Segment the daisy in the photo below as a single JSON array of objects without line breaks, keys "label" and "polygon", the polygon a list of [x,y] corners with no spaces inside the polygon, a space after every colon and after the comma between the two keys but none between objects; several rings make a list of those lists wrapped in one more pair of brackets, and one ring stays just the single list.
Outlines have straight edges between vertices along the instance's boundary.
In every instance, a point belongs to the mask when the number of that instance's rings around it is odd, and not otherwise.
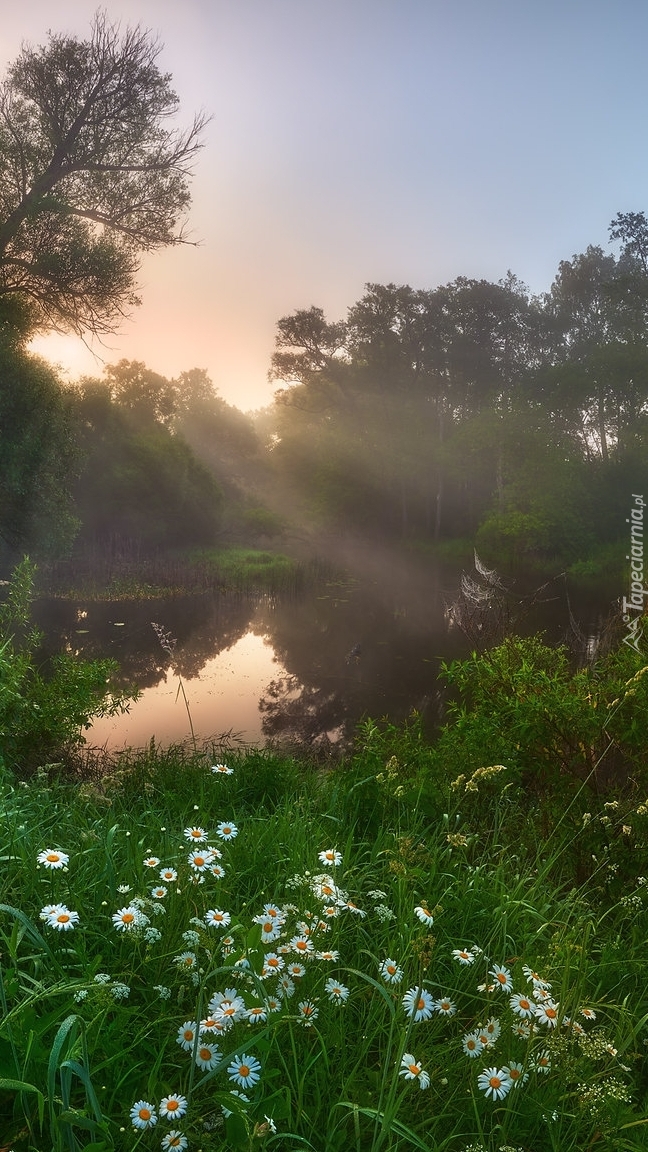
[{"label": "daisy", "polygon": [[419,987],[410,988],[404,996],[402,1001],[404,1009],[408,1015],[413,1016],[415,1022],[429,1019],[433,1013],[433,997],[426,990]]},{"label": "daisy", "polygon": [[413,1080],[418,1079],[420,1089],[423,1090],[428,1088],[430,1084],[430,1079],[429,1075],[422,1067],[420,1062],[417,1062],[412,1054],[405,1053],[402,1058],[399,1074],[407,1079]]},{"label": "daisy", "polygon": [[319,877],[313,882],[312,887],[313,892],[316,897],[327,901],[335,899],[341,901],[341,906],[345,906],[345,902],[342,897],[335,883],[331,877]]},{"label": "daisy", "polygon": [[112,915],[112,920],[115,927],[118,931],[132,931],[141,921],[141,912],[135,907],[131,905],[118,910],[118,911]]},{"label": "daisy", "polygon": [[205,830],[199,827],[194,826],[189,828],[184,829],[184,837],[191,842],[201,843],[207,841],[208,836]]},{"label": "daisy", "polygon": [[219,837],[224,840],[230,840],[236,837],[238,833],[238,829],[233,823],[225,822],[221,822],[217,827],[216,832]]},{"label": "daisy", "polygon": [[493,969],[489,970],[489,974],[494,977],[495,985],[503,991],[512,991],[513,985],[511,974],[509,969],[496,964]]},{"label": "daisy", "polygon": [[490,1017],[484,1026],[484,1029],[494,1042],[498,1039],[501,1032],[501,1026],[496,1017]]},{"label": "daisy", "polygon": [[244,1000],[240,997],[236,996],[231,999],[224,999],[216,1009],[214,1015],[217,1021],[221,1021],[227,1027],[232,1025],[245,1016],[246,1009]]},{"label": "daisy", "polygon": [[331,1002],[342,1004],[348,999],[349,993],[349,988],[337,982],[333,979],[328,979],[324,985],[324,989],[328,997]]},{"label": "daisy", "polygon": [[512,1082],[505,1069],[497,1069],[492,1067],[486,1069],[479,1074],[477,1082],[478,1088],[485,1092],[485,1095],[494,1099],[503,1099],[510,1090],[512,1086]]},{"label": "daisy", "polygon": [[524,1085],[528,1079],[528,1073],[524,1071],[524,1068],[522,1064],[518,1062],[511,1062],[511,1064],[503,1069],[511,1081],[513,1087]]},{"label": "daisy", "polygon": [[223,928],[228,926],[231,921],[231,916],[229,912],[224,911],[217,909],[210,909],[205,914],[204,919],[207,926],[218,928]]},{"label": "daisy", "polygon": [[255,1005],[247,1010],[247,1018],[249,1022],[253,1024],[266,1022],[268,1010],[266,1006]]},{"label": "daisy", "polygon": [[519,1020],[510,1026],[512,1033],[522,1039],[529,1039],[534,1031],[534,1025],[525,1020]]},{"label": "daisy", "polygon": [[361,918],[365,918],[367,914],[364,910],[360,909],[352,900],[348,899],[343,902],[342,906],[346,907],[350,911],[355,914],[360,916]]},{"label": "daisy", "polygon": [[211,851],[202,851],[198,850],[194,853],[190,853],[187,859],[189,864],[196,872],[201,873],[205,871],[212,862]]},{"label": "daisy", "polygon": [[168,889],[164,886],[158,886],[151,889],[151,896],[155,899],[163,899],[167,894]]},{"label": "daisy", "polygon": [[464,965],[468,965],[474,963],[475,956],[473,952],[462,949],[454,949],[452,952],[453,958]]},{"label": "daisy", "polygon": [[587,1020],[596,1020],[596,1013],[590,1008],[580,1008],[580,1015],[584,1017]]},{"label": "daisy", "polygon": [[268,1012],[272,1012],[272,1013],[280,1011],[282,1007],[282,1002],[280,998],[272,996],[268,996],[265,1001]]},{"label": "daisy", "polygon": [[172,962],[188,971],[194,970],[197,966],[197,958],[196,954],[190,951],[180,953]]},{"label": "daisy", "polygon": [[37,862],[44,865],[47,869],[60,869],[66,867],[69,862],[69,854],[59,851],[51,849],[47,849],[40,852],[37,856]]},{"label": "daisy", "polygon": [[552,997],[551,993],[548,989],[538,986],[534,986],[534,995],[536,999],[541,1002],[552,1002]]},{"label": "daisy", "polygon": [[309,1000],[305,1000],[298,1004],[298,1012],[301,1016],[302,1022],[306,1027],[311,1027],[313,1022],[319,1014],[319,1010],[313,1001]]},{"label": "daisy", "polygon": [[555,1028],[559,1020],[559,1010],[557,1005],[550,1001],[537,1005],[535,1011],[536,1017],[540,1024],[544,1024],[549,1028]]},{"label": "daisy", "polygon": [[161,1146],[164,1151],[171,1149],[178,1149],[182,1152],[187,1149],[188,1145],[187,1138],[177,1130],[173,1129],[168,1132],[163,1138],[161,1142]]},{"label": "daisy", "polygon": [[321,863],[331,865],[335,867],[340,865],[342,861],[342,856],[340,852],[332,849],[322,851],[317,855]]},{"label": "daisy", "polygon": [[134,1128],[143,1130],[153,1127],[157,1121],[157,1117],[153,1105],[141,1099],[133,1105],[130,1112],[131,1121]]},{"label": "daisy", "polygon": [[537,1007],[533,1000],[532,1000],[523,993],[515,993],[510,998],[510,1005],[514,1013],[522,1018],[529,1019],[533,1018]]},{"label": "daisy", "polygon": [[279,920],[283,922],[285,920],[285,916],[281,909],[275,905],[270,903],[266,903],[263,908],[263,917],[272,920]]},{"label": "daisy", "polygon": [[228,1074],[230,1079],[243,1087],[252,1087],[260,1078],[261,1065],[255,1057],[244,1054],[240,1056],[235,1055],[233,1062],[228,1067]]},{"label": "daisy", "polygon": [[523,965],[522,969],[529,983],[532,983],[536,988],[551,989],[551,984],[545,980],[536,972],[527,965]]},{"label": "daisy", "polygon": [[220,763],[211,767],[211,772],[214,774],[228,775],[233,774],[233,769],[222,763]]},{"label": "daisy", "polygon": [[316,957],[317,959],[329,962],[337,962],[339,959],[339,951],[335,950],[317,951]]},{"label": "daisy", "polygon": [[304,935],[292,937],[290,942],[290,946],[295,953],[304,956],[312,956],[314,949],[312,942]]},{"label": "daisy", "polygon": [[465,1034],[462,1040],[462,1045],[464,1053],[469,1057],[472,1058],[479,1055],[484,1048],[484,1046],[477,1032]]},{"label": "daisy", "polygon": [[329,905],[323,909],[322,914],[324,916],[329,920],[334,918],[339,915],[339,910],[337,906],[333,905]]},{"label": "daisy", "polygon": [[213,1016],[208,1016],[208,1017],[200,1021],[200,1030],[201,1034],[206,1033],[219,1033],[223,1030],[218,1026],[218,1022]]},{"label": "daisy", "polygon": [[218,1063],[220,1052],[219,1048],[213,1043],[206,1042],[201,1039],[198,1045],[195,1055],[195,1062],[198,1067],[204,1070],[209,1071],[213,1070]]},{"label": "daisy", "polygon": [[548,1050],[544,1048],[537,1056],[532,1066],[536,1072],[546,1074],[548,1073],[551,1067],[550,1054]]},{"label": "daisy", "polygon": [[455,1014],[457,1010],[457,1008],[454,1002],[447,998],[441,998],[433,1001],[433,1009],[441,1014],[449,1017]]},{"label": "daisy", "polygon": [[305,975],[306,971],[305,967],[301,963],[296,962],[288,965],[286,969],[287,974],[293,979],[300,979]]},{"label": "daisy", "polygon": [[44,906],[39,915],[40,920],[46,921],[52,918],[56,914],[64,909],[65,905],[61,903],[56,903]]},{"label": "daisy", "polygon": [[209,870],[214,877],[219,880],[224,878],[226,874],[226,870],[220,864],[216,863],[210,865]]},{"label": "daisy", "polygon": [[416,915],[421,922],[429,926],[433,925],[433,917],[426,905],[418,905],[414,910]]},{"label": "daisy", "polygon": [[186,1113],[188,1105],[188,1101],[183,1095],[177,1094],[172,1094],[162,1099],[159,1106],[159,1113],[160,1117],[168,1119],[179,1119]]},{"label": "daisy", "polygon": [[273,920],[268,918],[261,918],[255,917],[255,922],[260,924],[261,928],[261,942],[266,943],[271,942],[277,939],[281,936],[282,922]]},{"label": "daisy", "polygon": [[276,974],[284,968],[285,964],[284,958],[272,952],[265,955],[262,971],[262,978]]},{"label": "daisy", "polygon": [[160,859],[154,856],[148,856],[143,862],[144,866],[151,868],[155,868],[159,866],[160,862]]},{"label": "daisy", "polygon": [[177,872],[172,868],[163,868],[159,874],[161,879],[169,883],[174,883],[177,879]]},{"label": "daisy", "polygon": [[60,931],[64,931],[73,930],[76,925],[79,921],[79,915],[76,911],[72,911],[63,905],[50,915],[46,921],[47,925]]},{"label": "daisy", "polygon": [[285,974],[279,981],[277,991],[280,996],[285,999],[291,998],[295,991],[295,986],[292,980]]}]

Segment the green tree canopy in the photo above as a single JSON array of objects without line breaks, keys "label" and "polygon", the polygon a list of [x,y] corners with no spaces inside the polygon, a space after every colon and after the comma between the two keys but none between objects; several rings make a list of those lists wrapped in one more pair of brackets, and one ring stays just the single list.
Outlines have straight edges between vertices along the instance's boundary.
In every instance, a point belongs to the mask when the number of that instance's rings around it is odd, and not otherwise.
[{"label": "green tree canopy", "polygon": [[190,201],[188,178],[206,119],[199,115],[187,131],[179,133],[166,125],[179,104],[168,75],[156,66],[161,46],[139,26],[121,31],[99,12],[88,40],[51,33],[45,46],[24,48],[9,70],[0,90],[0,296],[24,296],[31,304],[34,323],[40,328],[101,332],[114,330],[126,309],[136,304],[135,283],[140,253],[184,240],[182,221]]}]

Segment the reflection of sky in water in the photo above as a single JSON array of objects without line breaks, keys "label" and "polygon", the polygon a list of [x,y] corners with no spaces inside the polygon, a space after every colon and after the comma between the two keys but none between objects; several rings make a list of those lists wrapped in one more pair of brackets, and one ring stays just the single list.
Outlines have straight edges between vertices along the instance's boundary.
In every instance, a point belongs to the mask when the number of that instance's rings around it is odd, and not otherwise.
[{"label": "reflection of sky in water", "polygon": [[[237,643],[206,662],[198,677],[183,680],[196,736],[199,741],[228,733],[239,734],[246,743],[259,745],[264,743],[258,704],[272,678],[285,674],[285,669],[275,659],[272,647],[260,636],[247,632]],[[132,704],[128,716],[98,719],[85,734],[88,744],[113,748],[126,746],[141,747],[147,745],[154,735],[156,744],[166,745],[175,742],[182,742],[190,738],[190,728],[182,693],[178,694],[178,679],[170,670],[165,681],[144,690],[139,700]]]}]

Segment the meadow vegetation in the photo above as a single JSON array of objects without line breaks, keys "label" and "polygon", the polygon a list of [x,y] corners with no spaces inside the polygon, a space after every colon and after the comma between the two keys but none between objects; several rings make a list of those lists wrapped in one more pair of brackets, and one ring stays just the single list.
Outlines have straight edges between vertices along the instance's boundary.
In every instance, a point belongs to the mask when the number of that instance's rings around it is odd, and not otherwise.
[{"label": "meadow vegetation", "polygon": [[[631,1152],[648,1147],[646,1103],[648,868],[648,778],[641,748],[648,710],[646,667],[627,649],[585,672],[571,672],[561,651],[512,637],[496,649],[445,669],[457,699],[438,741],[429,744],[416,717],[403,728],[368,720],[359,727],[352,752],[328,769],[276,750],[237,752],[219,747],[134,751],[72,778],[44,753],[38,764],[11,745],[30,709],[2,714],[0,933],[2,1016],[0,1027],[0,1132],[14,1152],[267,1148],[321,1152],[567,1152],[578,1149]],[[2,699],[35,700],[34,673],[12,678],[25,645],[6,620],[0,664]],[[77,683],[58,681],[63,736],[78,747],[81,730]],[[85,701],[85,714],[106,704],[99,696]],[[13,620],[21,617],[15,578]]]}]

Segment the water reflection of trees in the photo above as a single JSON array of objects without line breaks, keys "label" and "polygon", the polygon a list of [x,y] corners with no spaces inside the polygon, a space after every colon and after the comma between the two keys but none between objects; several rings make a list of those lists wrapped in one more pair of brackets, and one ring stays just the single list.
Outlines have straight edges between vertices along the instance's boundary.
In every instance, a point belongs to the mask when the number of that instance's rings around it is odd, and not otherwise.
[{"label": "water reflection of trees", "polygon": [[[205,664],[220,652],[233,646],[248,631],[256,604],[247,597],[210,595],[155,600],[118,602],[42,601],[36,607],[35,618],[46,634],[42,654],[44,661],[60,650],[72,651],[87,659],[110,656],[120,664],[119,680],[143,689],[160,683],[172,665],[187,681],[199,675]],[[175,640],[173,659],[163,650],[152,627],[152,620],[161,625]]]},{"label": "water reflection of trees", "polygon": [[[272,682],[260,702],[263,732],[271,739],[321,746],[339,738],[341,730],[348,736],[362,715],[403,719],[414,709],[421,711],[431,726],[438,720],[439,697],[435,679],[441,654],[447,659],[449,640],[438,589],[397,584],[390,587],[351,581],[329,585],[310,596],[290,601],[279,601],[255,621],[253,630],[267,634],[287,675]],[[465,645],[462,637],[450,638],[459,653]]]}]

